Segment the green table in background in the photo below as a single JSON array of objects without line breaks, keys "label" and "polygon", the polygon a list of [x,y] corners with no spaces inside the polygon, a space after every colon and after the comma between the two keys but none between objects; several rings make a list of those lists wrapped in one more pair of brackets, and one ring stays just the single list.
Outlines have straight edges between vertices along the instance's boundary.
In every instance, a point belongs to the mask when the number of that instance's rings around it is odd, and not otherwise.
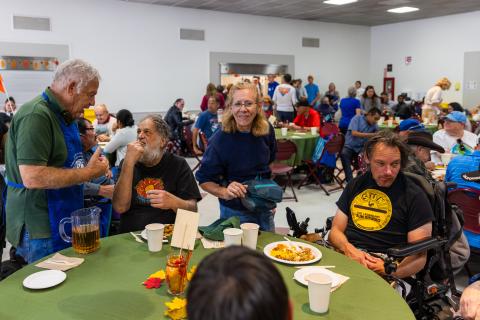
[{"label": "green table in background", "polygon": [[277,140],[286,139],[294,142],[297,147],[297,154],[285,163],[291,166],[296,166],[302,164],[302,160],[310,160],[312,156],[316,146],[319,136],[318,134],[312,135],[310,131],[303,132],[299,132],[289,128],[287,136],[282,136],[281,129],[275,129],[275,135]]},{"label": "green table in background", "polygon": [[[427,130],[431,133],[433,134],[434,133],[437,131],[438,131],[438,125],[432,125],[428,124],[430,125],[424,125],[426,129]],[[393,130],[398,126],[396,125],[392,125],[394,126],[390,127],[384,122],[382,125],[378,125],[379,129],[382,130],[387,130],[385,129]]]},{"label": "green table in background", "polygon": [[[113,319],[164,319],[165,303],[173,298],[166,293],[166,282],[158,289],[146,289],[141,283],[152,273],[165,268],[166,260],[170,247],[166,244],[160,253],[152,253],[148,251],[146,243],[137,243],[129,233],[101,239],[101,247],[97,252],[84,256],[85,262],[78,267],[67,271],[67,279],[57,287],[36,291],[23,288],[22,281],[28,275],[43,269],[30,265],[18,271],[0,283],[0,320],[25,319],[90,319],[94,320]],[[415,319],[407,304],[385,281],[374,273],[340,254],[319,246],[323,256],[318,264],[337,266],[331,270],[351,278],[332,294],[329,312],[323,315],[313,314],[309,309],[307,288],[293,280],[293,274],[297,269],[291,266],[274,262],[284,278],[294,305],[294,320],[311,319],[367,319],[371,320],[398,319],[404,320]],[[189,266],[197,264],[215,249],[205,249],[198,240]],[[282,236],[263,231],[259,238],[257,249],[261,250],[269,243],[283,240]],[[75,254],[71,248],[61,251],[68,256],[82,256]]]}]

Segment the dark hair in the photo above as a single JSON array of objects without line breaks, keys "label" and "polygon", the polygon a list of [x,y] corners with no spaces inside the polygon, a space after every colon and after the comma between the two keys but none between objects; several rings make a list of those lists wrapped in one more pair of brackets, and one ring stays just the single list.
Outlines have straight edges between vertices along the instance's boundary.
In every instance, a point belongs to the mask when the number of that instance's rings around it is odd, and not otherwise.
[{"label": "dark hair", "polygon": [[457,102],[453,102],[449,103],[449,107],[450,105],[454,111],[457,111],[464,112],[464,110],[462,106]]},{"label": "dark hair", "polygon": [[304,106],[307,107],[311,107],[311,105],[309,104],[307,99],[304,99],[304,97],[301,97],[301,100],[300,98],[296,106],[296,107],[300,107]]},{"label": "dark hair", "polygon": [[367,115],[373,115],[377,114],[381,115],[381,110],[376,107],[374,107],[370,108],[367,112]]},{"label": "dark hair", "polygon": [[193,320],[207,319],[212,320],[221,320],[225,319],[234,320],[286,320],[289,312],[289,302],[287,288],[278,270],[268,258],[253,250],[238,246],[233,246],[219,250],[208,256],[201,262],[191,281],[187,294],[187,309],[188,319]]},{"label": "dark hair", "polygon": [[16,104],[15,99],[13,97],[9,97],[5,100],[5,104],[9,101],[13,103],[14,104]]},{"label": "dark hair", "polygon": [[87,128],[86,122],[91,124],[91,123],[88,119],[81,117],[82,118],[78,118],[76,121],[79,131],[79,133],[83,135],[86,134]]},{"label": "dark hair", "polygon": [[364,149],[368,159],[371,159],[374,149],[377,144],[383,144],[389,147],[398,148],[401,155],[401,167],[402,169],[406,167],[408,160],[408,156],[410,152],[409,148],[399,136],[393,132],[388,130],[381,130],[367,141],[364,146]]},{"label": "dark hair", "polygon": [[123,127],[129,127],[133,126],[135,122],[134,121],[132,113],[129,110],[123,109],[119,111],[118,111],[116,115],[116,118],[118,122],[122,124]]},{"label": "dark hair", "polygon": [[174,105],[175,105],[179,102],[185,99],[181,98],[178,98],[174,101]]},{"label": "dark hair", "polygon": [[286,83],[290,83],[292,81],[292,77],[291,75],[287,73],[288,74],[283,75],[283,78]]},{"label": "dark hair", "polygon": [[368,85],[365,89],[365,90],[362,96],[366,99],[367,98],[368,98],[367,92],[369,89],[373,89],[374,90],[374,94],[372,98],[370,99],[374,100],[377,96],[378,97],[373,86],[372,85]]},{"label": "dark hair", "polygon": [[358,83],[361,87],[362,84],[360,80],[358,80],[354,83]]}]

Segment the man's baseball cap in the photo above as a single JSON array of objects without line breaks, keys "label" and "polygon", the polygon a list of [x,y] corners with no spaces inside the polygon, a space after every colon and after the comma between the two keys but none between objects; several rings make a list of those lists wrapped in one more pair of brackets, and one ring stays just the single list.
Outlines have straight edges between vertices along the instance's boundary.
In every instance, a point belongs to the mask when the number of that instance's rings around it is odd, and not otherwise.
[{"label": "man's baseball cap", "polygon": [[425,127],[424,126],[419,120],[411,118],[404,120],[399,124],[398,129],[400,131],[425,131]]},{"label": "man's baseball cap", "polygon": [[446,120],[454,122],[465,123],[467,119],[464,113],[459,111],[453,111],[447,115],[445,119]]}]

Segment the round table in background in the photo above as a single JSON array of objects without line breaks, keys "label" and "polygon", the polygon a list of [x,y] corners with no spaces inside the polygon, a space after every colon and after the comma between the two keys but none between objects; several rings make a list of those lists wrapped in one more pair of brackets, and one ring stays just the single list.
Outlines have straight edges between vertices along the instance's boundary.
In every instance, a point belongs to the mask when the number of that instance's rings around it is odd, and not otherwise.
[{"label": "round table in background", "polygon": [[[438,131],[438,125],[429,124],[427,125],[424,124],[426,130],[433,134],[437,131]],[[379,129],[382,130],[394,130],[397,126],[397,124],[394,124],[394,125],[390,127],[385,122],[381,125],[378,125]]]},{"label": "round table in background", "polygon": [[[67,272],[67,279],[57,287],[37,291],[24,288],[21,283],[25,277],[35,272],[43,270],[31,264],[18,271],[0,283],[0,295],[1,299],[0,320],[18,319],[90,319],[94,320],[111,319],[164,319],[165,303],[173,298],[166,293],[166,282],[158,289],[146,289],[142,284],[150,274],[165,268],[166,260],[170,247],[165,244],[161,252],[150,253],[147,248],[147,243],[137,243],[129,233],[101,239],[101,247],[97,252],[86,255],[78,255],[70,248],[61,252],[68,256],[78,256],[86,258],[83,264]],[[368,269],[338,253],[319,246],[323,255],[322,259],[314,265],[336,265],[332,271],[351,277],[348,281],[331,294],[329,313],[321,315],[312,313],[309,308],[307,288],[293,280],[293,275],[297,269],[292,266],[274,262],[281,273],[288,288],[290,297],[294,306],[294,319],[370,319],[398,319],[404,320],[415,319],[407,304],[383,279]],[[198,240],[189,267],[197,264],[215,249],[205,249]],[[272,233],[262,232],[259,238],[257,249],[263,251],[263,247],[269,243],[283,240],[283,237]]]},{"label": "round table in background", "polygon": [[293,158],[285,162],[291,166],[296,166],[302,164],[302,160],[311,160],[311,158],[315,149],[319,136],[318,134],[312,135],[310,131],[300,132],[289,128],[287,136],[282,136],[281,129],[275,129],[275,136],[277,140],[285,139],[294,142],[297,147],[297,152]]}]

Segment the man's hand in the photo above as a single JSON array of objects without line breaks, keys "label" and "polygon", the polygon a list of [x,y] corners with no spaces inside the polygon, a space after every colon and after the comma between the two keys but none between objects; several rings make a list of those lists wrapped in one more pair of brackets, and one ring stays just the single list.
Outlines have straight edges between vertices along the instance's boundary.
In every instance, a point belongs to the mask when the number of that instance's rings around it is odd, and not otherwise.
[{"label": "man's hand", "polygon": [[110,141],[110,137],[108,135],[104,134],[100,134],[97,136],[97,140],[101,142],[106,142]]},{"label": "man's hand", "polygon": [[302,235],[300,238],[308,241],[314,243],[318,241],[322,240],[322,238],[320,234],[318,233],[309,233],[311,234]]},{"label": "man's hand", "polygon": [[344,250],[344,254],[351,259],[358,262],[359,263],[366,267],[368,267],[367,262],[367,253],[356,248],[351,244],[347,243],[345,246]]},{"label": "man's hand", "polygon": [[465,320],[476,320],[480,319],[480,281],[477,281],[469,286],[464,290],[460,300],[460,311]]},{"label": "man's hand", "polygon": [[105,198],[112,199],[115,185],[100,185],[98,195]]},{"label": "man's hand", "polygon": [[385,275],[384,262],[385,261],[381,259],[370,255],[371,254],[366,254],[366,264],[369,269],[380,275]]},{"label": "man's hand", "polygon": [[231,200],[235,198],[244,198],[247,192],[247,186],[235,181],[229,184],[225,189],[224,194],[222,198],[225,200]]},{"label": "man's hand", "polygon": [[164,190],[149,190],[151,191],[147,191],[147,198],[150,199],[150,205],[155,208],[164,209],[168,209],[177,210],[179,206],[178,203],[178,198],[170,193]]},{"label": "man's hand", "polygon": [[97,148],[97,149],[90,159],[86,167],[87,168],[92,172],[92,176],[89,180],[100,177],[100,176],[105,175],[109,168],[109,164],[107,159],[103,156],[101,154],[102,151],[101,148]]},{"label": "man's hand", "polygon": [[426,163],[425,161],[425,166],[427,169],[427,170],[431,171],[435,170],[435,163],[434,163],[431,161],[427,161]]},{"label": "man's hand", "polygon": [[196,145],[195,143],[193,146],[194,153],[197,155],[202,155],[203,153]]},{"label": "man's hand", "polygon": [[127,150],[125,158],[125,162],[128,162],[132,164],[137,163],[138,161],[142,156],[144,152],[144,148],[141,143],[137,140],[137,141],[132,142],[127,145]]}]

